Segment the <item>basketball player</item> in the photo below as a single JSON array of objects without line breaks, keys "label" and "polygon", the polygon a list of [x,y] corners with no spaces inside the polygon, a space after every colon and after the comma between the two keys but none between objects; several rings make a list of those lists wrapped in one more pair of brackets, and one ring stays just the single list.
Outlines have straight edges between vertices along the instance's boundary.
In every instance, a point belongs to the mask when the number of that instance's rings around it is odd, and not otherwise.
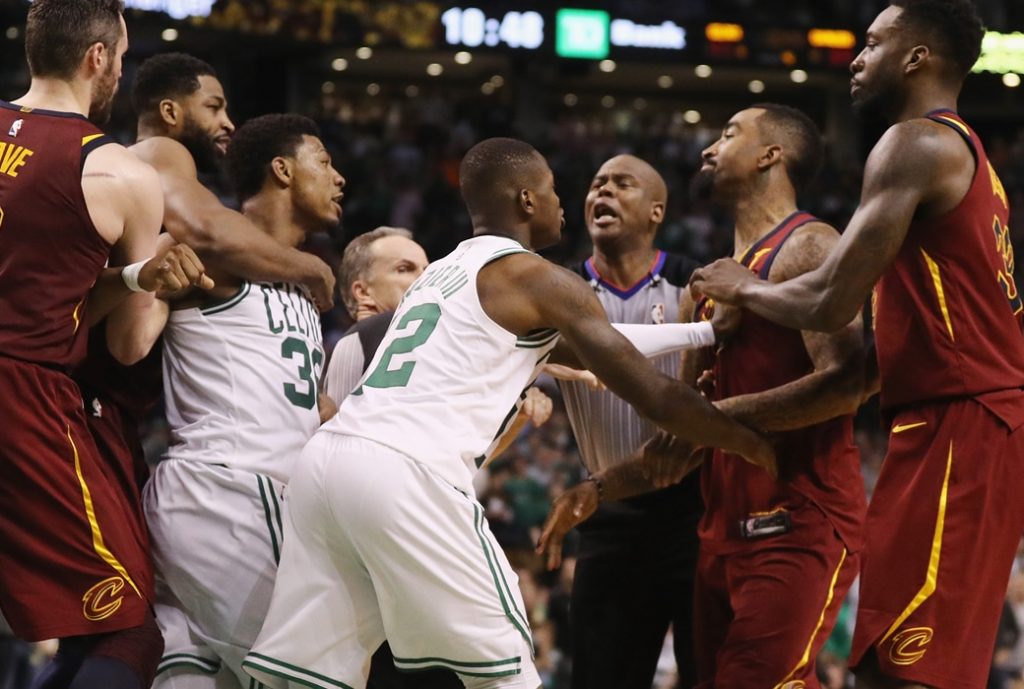
[{"label": "basketball player", "polygon": [[489,139],[471,148],[460,166],[461,187],[476,233],[447,257],[432,264],[407,292],[365,379],[305,449],[290,484],[284,554],[266,623],[244,666],[257,680],[276,686],[364,686],[369,655],[387,637],[400,670],[446,667],[457,672],[468,687],[538,687],[540,682],[532,661],[531,637],[515,575],[487,527],[481,507],[471,495],[473,478],[526,390],[562,336],[582,363],[647,417],[697,443],[729,447],[766,466],[775,461],[769,446],[755,434],[719,413],[688,388],[658,372],[609,325],[591,288],[579,277],[540,258],[530,250],[557,242],[563,221],[549,166],[533,147],[513,139]]},{"label": "basketball player", "polygon": [[[583,524],[570,606],[572,632],[573,688],[651,687],[666,634],[671,623],[680,686],[690,687],[696,682],[692,646],[693,584],[698,547],[696,529],[702,510],[698,477],[692,476],[671,488],[628,500],[603,503],[593,517]],[[654,249],[653,241],[664,216],[668,190],[660,174],[645,161],[630,155],[619,155],[605,162],[595,174],[586,198],[584,214],[595,253],[575,270],[590,284],[611,321],[627,323],[678,322],[679,302],[696,261]],[[581,383],[560,383],[584,467],[592,476],[627,459],[658,430],[617,395]],[[679,376],[679,355],[667,354],[651,361],[661,372],[673,377]]]},{"label": "basketball player", "polygon": [[[148,687],[163,645],[150,609],[152,571],[125,497],[109,475],[87,429],[80,392],[66,372],[84,357],[88,323],[111,313],[125,331],[114,330],[115,342],[137,337],[130,325],[161,311],[151,292],[208,283],[201,263],[187,247],[165,248],[153,258],[163,205],[155,172],[97,129],[109,116],[128,39],[118,0],[37,0],[28,11],[26,53],[32,80],[28,93],[12,103],[0,102],[0,348],[0,464],[5,469],[0,484],[0,607],[15,633],[28,641],[61,638],[59,653],[37,681],[37,687],[108,687],[119,689]],[[127,268],[103,269],[110,257]]]},{"label": "basketball player", "polygon": [[[164,334],[165,403],[172,441],[165,457],[156,467],[143,496],[158,577],[156,611],[167,644],[154,687],[249,687],[239,664],[258,632],[270,598],[281,542],[282,501],[293,463],[319,423],[317,386],[324,358],[319,317],[315,306],[298,285],[283,283],[251,283],[220,269],[213,269],[219,287],[175,301]],[[313,121],[295,115],[267,115],[248,122],[236,134],[226,161],[246,217],[285,249],[299,246],[310,233],[334,227],[340,222],[343,179],[333,167]]]},{"label": "basketball player", "polygon": [[721,261],[694,274],[693,293],[735,304],[788,327],[831,331],[851,321],[874,286],[876,337],[882,408],[891,425],[889,447],[868,513],[860,602],[851,659],[863,687],[984,687],[1008,575],[1024,522],[1021,475],[1024,470],[1024,348],[1021,335],[1022,302],[1014,283],[1006,194],[976,134],[955,112],[962,83],[980,53],[983,27],[970,0],[899,0],[880,13],[867,32],[867,45],[852,63],[851,95],[857,109],[881,114],[891,125],[871,152],[866,166],[861,203],[839,243],[820,268],[785,283],[762,282],[736,262]]}]

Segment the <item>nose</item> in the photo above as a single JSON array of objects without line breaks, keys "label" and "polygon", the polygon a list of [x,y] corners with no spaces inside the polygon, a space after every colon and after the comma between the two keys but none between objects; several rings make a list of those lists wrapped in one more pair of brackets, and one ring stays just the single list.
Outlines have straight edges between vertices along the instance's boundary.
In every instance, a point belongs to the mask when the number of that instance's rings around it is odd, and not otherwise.
[{"label": "nose", "polygon": [[858,54],[850,64],[849,68],[851,73],[855,75],[863,70],[864,66],[863,59],[863,51]]},{"label": "nose", "polygon": [[712,144],[702,151],[701,156],[702,162],[709,162],[714,155],[717,148],[717,141]]},{"label": "nose", "polygon": [[335,176],[335,183],[339,190],[342,189],[346,186],[346,180],[336,169],[332,168],[332,170]]},{"label": "nose", "polygon": [[227,134],[233,134],[236,128],[234,124],[230,118],[225,112],[223,119],[222,127]]}]

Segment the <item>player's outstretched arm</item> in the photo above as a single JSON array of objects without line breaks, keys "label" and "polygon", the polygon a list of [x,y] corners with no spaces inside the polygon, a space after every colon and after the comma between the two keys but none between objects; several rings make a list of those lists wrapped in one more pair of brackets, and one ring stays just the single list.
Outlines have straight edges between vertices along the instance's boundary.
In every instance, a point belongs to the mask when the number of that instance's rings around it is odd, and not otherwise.
[{"label": "player's outstretched arm", "polygon": [[231,274],[251,281],[290,282],[305,285],[319,308],[324,311],[333,305],[335,277],[327,264],[311,254],[292,248],[283,247],[238,212],[225,207],[216,196],[199,182],[194,160],[183,145],[169,138],[153,137],[133,146],[132,151],[155,168],[160,176],[165,206],[163,222],[165,228],[178,241],[192,247],[201,258]]},{"label": "player's outstretched arm", "polygon": [[[802,338],[814,368],[808,375],[772,389],[733,397],[716,402],[716,406],[738,421],[764,432],[780,432],[804,428],[840,416],[854,413],[861,403],[864,387],[865,351],[862,320],[859,315],[847,325],[832,333],[802,331]],[[785,244],[773,266],[772,279],[781,282],[792,279],[816,269],[825,262],[839,241],[839,234],[828,225],[817,223],[803,228]]]},{"label": "player's outstretched arm", "polygon": [[743,456],[757,464],[774,469],[774,454],[769,445],[755,433],[716,410],[691,388],[658,372],[627,340],[610,325],[598,300],[580,277],[534,255],[515,254],[486,265],[478,276],[478,289],[484,310],[494,321],[511,332],[522,335],[539,328],[556,328],[584,366],[600,378],[609,389],[634,406],[639,414],[693,445],[719,447]]},{"label": "player's outstretched arm", "polygon": [[890,128],[874,148],[867,162],[860,204],[835,250],[820,267],[795,279],[775,285],[758,279],[732,259],[723,259],[694,272],[690,284],[692,293],[706,295],[718,301],[741,306],[779,324],[796,329],[829,332],[842,328],[856,316],[875,283],[899,252],[915,214],[923,203],[934,201],[939,176],[948,170],[950,155],[947,144],[930,123],[917,120],[900,123]]}]

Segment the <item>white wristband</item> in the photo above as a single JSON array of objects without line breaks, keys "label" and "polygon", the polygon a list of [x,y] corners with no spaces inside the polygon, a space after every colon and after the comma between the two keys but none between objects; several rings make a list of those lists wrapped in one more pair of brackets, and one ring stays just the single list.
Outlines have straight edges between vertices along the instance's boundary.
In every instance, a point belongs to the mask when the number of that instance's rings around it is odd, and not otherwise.
[{"label": "white wristband", "polygon": [[121,275],[122,279],[127,287],[133,292],[148,292],[144,289],[139,285],[138,277],[142,268],[146,261],[141,261],[122,268]]},{"label": "white wristband", "polygon": [[714,330],[709,321],[700,323],[646,325],[638,324],[612,324],[614,328],[627,338],[644,356],[651,357],[682,350],[714,345],[715,341]]}]

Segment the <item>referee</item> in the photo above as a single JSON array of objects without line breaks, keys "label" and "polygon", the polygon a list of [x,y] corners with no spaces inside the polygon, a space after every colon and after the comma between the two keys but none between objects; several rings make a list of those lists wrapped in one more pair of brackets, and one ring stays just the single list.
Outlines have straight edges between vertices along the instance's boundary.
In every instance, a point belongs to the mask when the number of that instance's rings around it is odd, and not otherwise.
[{"label": "referee", "polygon": [[[698,546],[696,527],[702,512],[698,474],[692,472],[683,482],[664,490],[617,502],[602,502],[593,516],[579,527],[581,538],[570,607],[574,689],[645,689],[652,686],[658,658],[671,624],[681,688],[696,684],[692,645],[692,594]],[[606,160],[593,179],[585,201],[585,220],[594,248],[593,255],[576,269],[593,287],[612,323],[677,323],[680,297],[697,262],[654,249],[653,239],[666,211],[667,189],[661,175],[646,162],[628,154]],[[608,391],[596,391],[581,383],[559,382],[586,471],[592,474],[625,460],[658,430],[643,419],[624,401]],[[670,353],[652,361],[664,374],[679,378],[679,355]]]}]

